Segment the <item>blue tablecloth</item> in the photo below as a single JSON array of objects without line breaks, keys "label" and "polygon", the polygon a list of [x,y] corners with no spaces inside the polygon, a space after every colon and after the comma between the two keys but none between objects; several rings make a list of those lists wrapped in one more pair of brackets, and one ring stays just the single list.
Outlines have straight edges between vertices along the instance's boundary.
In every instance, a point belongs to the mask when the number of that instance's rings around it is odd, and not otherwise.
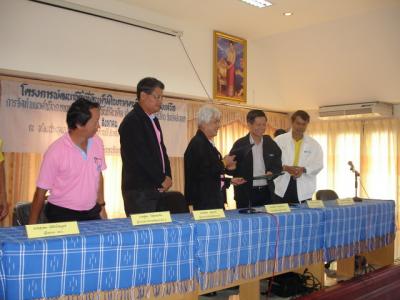
[{"label": "blue tablecloth", "polygon": [[[277,241],[278,243],[276,272],[286,270],[317,262],[322,261],[323,233],[322,212],[317,210],[303,209],[293,209],[291,214],[281,214],[274,216],[263,213],[249,215],[236,213],[238,211],[226,211],[226,219],[221,219],[196,222],[195,233],[197,244],[196,259],[197,257],[200,288],[204,290],[229,284],[239,279],[251,279],[266,273],[272,273],[275,260],[276,246]],[[279,240],[277,240],[277,220],[279,224]]]},{"label": "blue tablecloth", "polygon": [[30,299],[52,297],[63,295],[89,294],[96,291],[125,290],[126,299],[141,298],[148,294],[150,290],[153,294],[162,296],[177,293],[195,290],[194,257],[194,228],[192,223],[180,224],[155,225],[133,228],[130,219],[114,219],[116,220],[83,222],[79,223],[80,235],[27,240],[24,227],[0,228],[0,299]]},{"label": "blue tablecloth", "polygon": [[346,258],[389,245],[394,239],[396,229],[395,224],[395,203],[391,200],[367,200],[348,206],[337,206],[335,201],[325,201],[326,208],[323,209],[324,215],[324,257],[325,261]]},{"label": "blue tablecloth", "polygon": [[[393,242],[395,231],[395,218],[394,201],[369,200],[351,206],[339,207],[333,202],[326,202],[327,207],[322,209],[294,208],[290,214],[269,215],[264,213],[249,215],[240,214],[236,211],[226,211],[226,218],[195,222],[189,214],[174,215],[172,224],[132,227],[130,219],[83,222],[79,223],[80,235],[27,240],[24,227],[0,228],[0,299],[30,299],[85,294],[89,296],[97,291],[121,290],[120,298],[133,299],[145,298],[151,293],[157,296],[162,296],[193,291],[198,280],[201,290],[223,287],[237,280],[254,278],[273,271],[274,264],[277,272],[338,258],[342,258],[383,247]],[[278,252],[274,251],[278,241]]]}]

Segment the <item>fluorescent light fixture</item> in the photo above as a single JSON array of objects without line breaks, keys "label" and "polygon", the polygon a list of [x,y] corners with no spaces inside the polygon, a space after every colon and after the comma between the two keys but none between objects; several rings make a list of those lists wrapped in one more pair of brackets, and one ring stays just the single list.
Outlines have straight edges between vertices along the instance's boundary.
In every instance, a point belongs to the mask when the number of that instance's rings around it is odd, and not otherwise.
[{"label": "fluorescent light fixture", "polygon": [[282,14],[285,16],[291,16],[294,14],[291,12],[286,12]]},{"label": "fluorescent light fixture", "polygon": [[241,0],[241,1],[246,3],[257,7],[262,8],[269,6],[273,5],[272,4],[271,2],[264,0]]}]

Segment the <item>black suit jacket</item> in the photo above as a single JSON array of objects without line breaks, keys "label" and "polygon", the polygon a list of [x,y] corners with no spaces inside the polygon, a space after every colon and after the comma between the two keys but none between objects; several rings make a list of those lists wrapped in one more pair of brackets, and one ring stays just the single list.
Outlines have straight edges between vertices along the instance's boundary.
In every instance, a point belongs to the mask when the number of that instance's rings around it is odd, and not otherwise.
[{"label": "black suit jacket", "polygon": [[122,191],[151,189],[155,189],[160,187],[166,176],[171,176],[171,171],[169,159],[166,150],[160,125],[156,117],[154,121],[161,134],[161,148],[163,152],[165,167],[165,173],[163,172],[162,159],[159,145],[155,131],[152,122],[147,114],[143,110],[137,102],[132,110],[127,114],[123,120],[119,128],[122,163]]},{"label": "black suit jacket", "polygon": [[[229,154],[232,154],[236,155],[237,166],[234,171],[228,173],[236,177],[243,177],[248,181],[244,184],[234,187],[235,197],[238,207],[247,207],[250,195],[251,195],[253,171],[253,159],[252,150],[250,142],[250,133],[235,142]],[[281,150],[274,140],[268,135],[263,135],[263,156],[265,167],[265,172],[269,171],[275,174],[282,172]],[[267,183],[269,188],[273,187],[273,182],[272,180]],[[271,193],[273,193],[272,189]]]},{"label": "black suit jacket", "polygon": [[221,174],[224,174],[224,167],[221,155],[217,149],[212,145],[202,131],[198,130],[196,134],[191,140],[185,152],[184,157],[185,185],[185,198],[187,199],[189,206],[192,203],[194,210],[224,208],[224,203],[221,191]]}]

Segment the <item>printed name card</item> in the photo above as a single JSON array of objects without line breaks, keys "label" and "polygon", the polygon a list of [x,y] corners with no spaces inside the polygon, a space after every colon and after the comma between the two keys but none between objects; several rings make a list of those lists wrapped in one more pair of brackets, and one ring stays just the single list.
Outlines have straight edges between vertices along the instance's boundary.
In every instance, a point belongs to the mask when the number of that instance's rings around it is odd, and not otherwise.
[{"label": "printed name card", "polygon": [[337,199],[336,201],[339,206],[341,206],[354,205],[354,201],[353,198],[346,198],[342,199]]},{"label": "printed name card", "polygon": [[275,204],[265,205],[265,208],[267,212],[272,214],[279,213],[284,213],[291,212],[291,210],[288,204],[289,203],[283,203],[279,204]]},{"label": "printed name card", "polygon": [[25,225],[28,238],[36,238],[56,236],[79,234],[79,228],[77,222],[73,221],[74,222],[67,222],[51,223],[45,224]]},{"label": "printed name card", "polygon": [[307,203],[308,208],[323,208],[325,207],[323,201],[319,200],[308,200]]},{"label": "printed name card", "polygon": [[132,214],[131,217],[132,223],[134,226],[141,225],[145,225],[163,223],[167,223],[172,222],[171,216],[169,211],[165,211],[161,212],[144,213],[140,214]]},{"label": "printed name card", "polygon": [[194,220],[203,220],[212,219],[225,218],[225,215],[223,209],[213,209],[209,210],[199,210],[191,212],[193,213]]}]

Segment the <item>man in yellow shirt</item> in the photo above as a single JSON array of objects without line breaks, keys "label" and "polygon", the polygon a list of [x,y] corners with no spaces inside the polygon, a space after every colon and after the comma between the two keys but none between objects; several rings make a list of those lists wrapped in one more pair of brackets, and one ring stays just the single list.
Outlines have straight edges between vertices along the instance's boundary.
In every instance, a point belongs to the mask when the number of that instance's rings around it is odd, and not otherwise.
[{"label": "man in yellow shirt", "polygon": [[275,186],[275,194],[279,197],[281,202],[288,203],[300,203],[311,198],[316,189],[316,177],[323,167],[323,157],[322,148],[316,140],[305,134],[310,118],[309,113],[298,109],[291,117],[292,127],[290,131],[275,138],[275,141],[282,150],[282,162],[284,174],[274,180]]},{"label": "man in yellow shirt", "polygon": [[3,156],[2,147],[3,142],[0,138],[0,221],[1,221],[7,216],[8,212],[8,205],[6,199],[5,179],[4,154]]}]

